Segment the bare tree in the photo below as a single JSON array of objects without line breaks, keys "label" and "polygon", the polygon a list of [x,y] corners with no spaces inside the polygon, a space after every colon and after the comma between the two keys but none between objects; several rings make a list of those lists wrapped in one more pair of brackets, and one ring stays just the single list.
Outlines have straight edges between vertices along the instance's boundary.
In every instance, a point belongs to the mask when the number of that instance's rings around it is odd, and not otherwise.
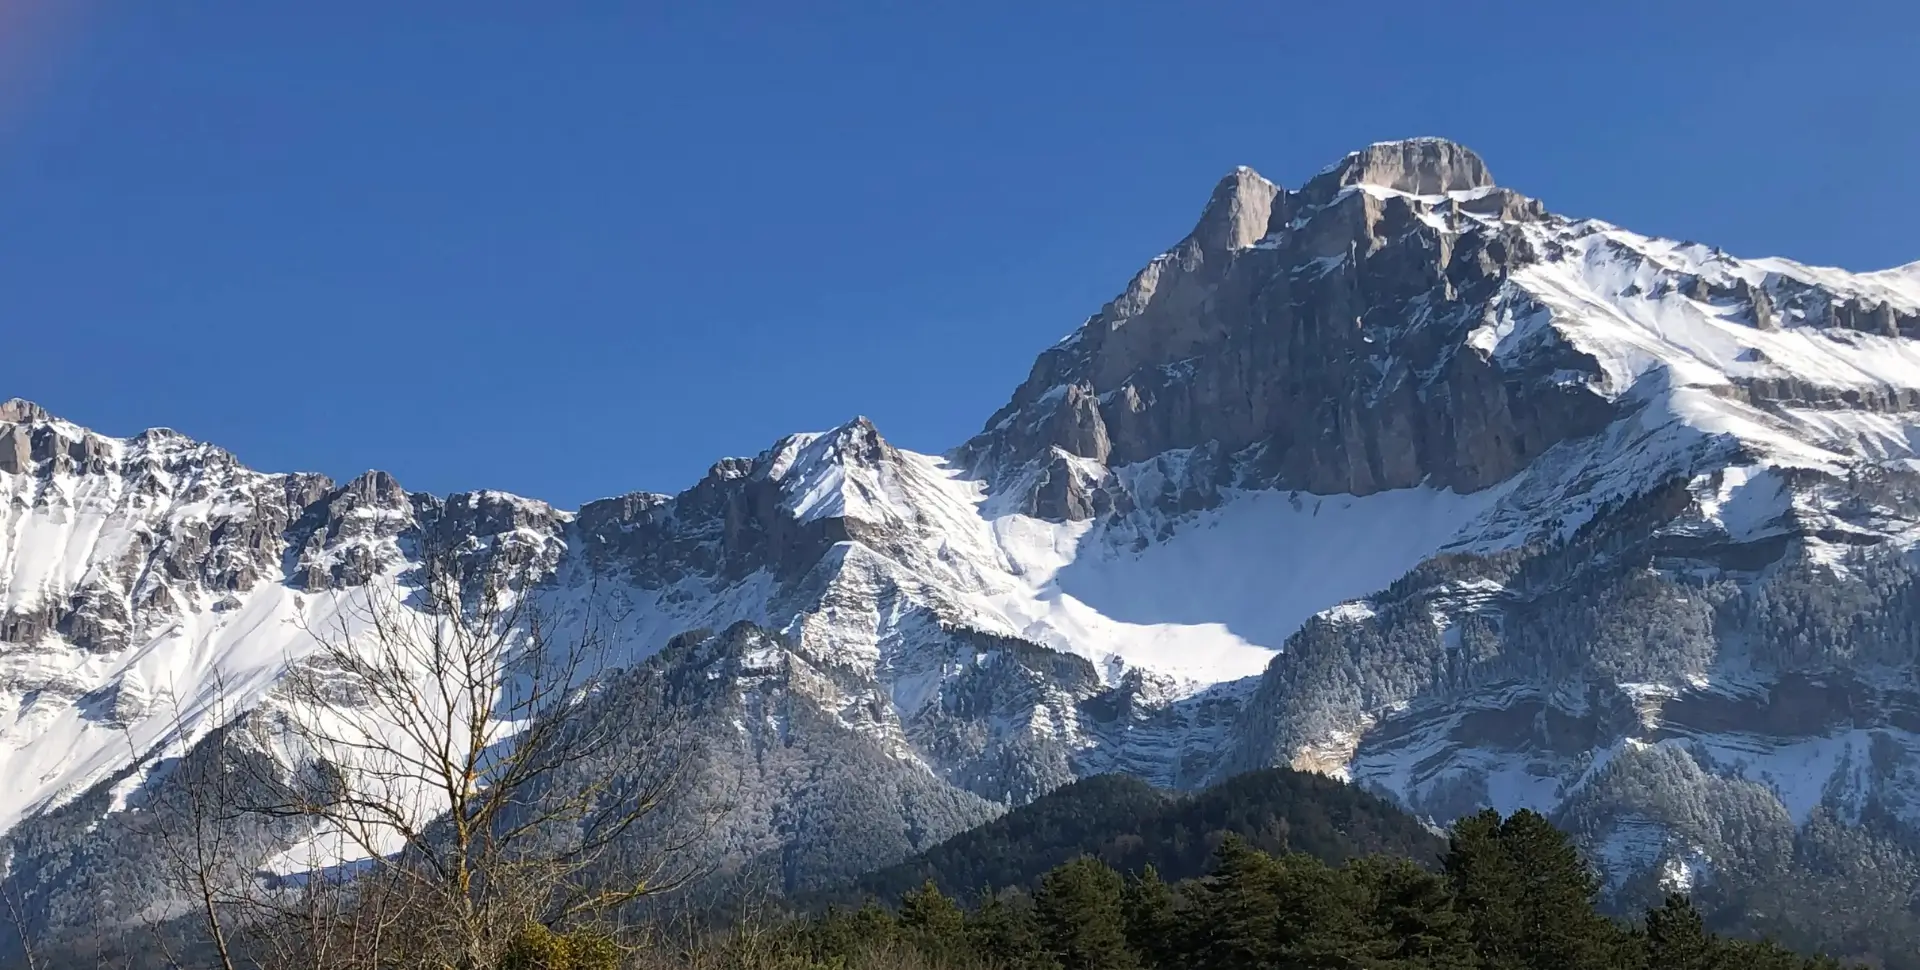
[{"label": "bare tree", "polygon": [[[315,631],[321,646],[289,683],[290,709],[284,723],[316,771],[288,790],[296,796],[276,810],[298,815],[346,847],[370,879],[356,879],[355,892],[373,895],[356,908],[351,934],[382,950],[401,946],[392,920],[405,918],[405,946],[419,949],[414,962],[469,967],[491,966],[513,934],[532,923],[555,927],[593,917],[644,896],[674,889],[692,874],[681,851],[694,832],[651,825],[679,790],[689,764],[687,742],[652,690],[615,698],[596,696],[615,658],[610,630],[618,621],[594,588],[582,592],[570,623],[536,604],[520,565],[489,543],[428,550],[409,584],[372,583],[343,595],[353,600],[330,629]],[[656,841],[643,852],[622,851],[643,826]]]},{"label": "bare tree", "polygon": [[[8,885],[4,894],[7,917],[15,931],[24,961],[25,970],[39,970],[38,953],[34,945],[29,924],[18,896],[11,885]],[[7,873],[0,868],[0,880],[4,880]]]},{"label": "bare tree", "polygon": [[[227,747],[217,733],[210,743],[196,744],[176,686],[169,684],[163,695],[171,710],[172,728],[160,744],[164,763],[168,747],[177,746],[170,777],[163,779],[147,808],[164,882],[189,900],[218,970],[236,970],[231,939],[229,911],[240,900],[250,866],[238,854],[238,843],[230,835],[240,814]],[[168,966],[181,966],[186,960],[168,939],[165,913],[144,916],[155,945]],[[213,678],[208,722],[224,726],[232,715],[225,679]],[[137,765],[142,759],[130,730],[126,736]]]},{"label": "bare tree", "polygon": [[[695,748],[650,669],[618,670],[613,636],[619,617],[592,588],[551,597],[571,604],[565,612],[538,606],[524,567],[494,544],[471,540],[460,546],[425,551],[418,568],[401,578],[325,593],[338,599],[337,620],[311,631],[319,646],[295,664],[270,705],[239,721],[248,743],[274,756],[256,762],[298,766],[293,778],[256,776],[232,788],[195,776],[173,876],[199,905],[220,970],[234,970],[233,929],[222,917],[235,912],[249,961],[268,970],[399,965],[472,969],[494,966],[515,935],[534,925],[559,930],[602,919],[637,900],[676,889],[699,873],[688,850],[708,832],[714,814],[681,805]],[[245,790],[242,814],[301,831],[302,842],[276,860],[282,875],[232,880],[231,859],[198,849],[209,842],[206,821],[219,818]]]}]

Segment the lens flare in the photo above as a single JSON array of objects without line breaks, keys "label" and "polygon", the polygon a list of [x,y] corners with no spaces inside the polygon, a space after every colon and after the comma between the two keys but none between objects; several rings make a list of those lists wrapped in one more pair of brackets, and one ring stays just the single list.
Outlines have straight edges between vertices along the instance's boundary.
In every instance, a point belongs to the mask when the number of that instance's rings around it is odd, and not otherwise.
[{"label": "lens flare", "polygon": [[0,139],[9,134],[31,108],[52,81],[69,41],[93,4],[63,0],[0,0]]}]

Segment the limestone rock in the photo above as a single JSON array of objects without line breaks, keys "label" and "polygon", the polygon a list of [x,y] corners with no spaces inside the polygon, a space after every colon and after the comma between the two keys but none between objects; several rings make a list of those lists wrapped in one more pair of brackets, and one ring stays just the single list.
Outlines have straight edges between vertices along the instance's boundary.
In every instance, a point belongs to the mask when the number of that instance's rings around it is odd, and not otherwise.
[{"label": "limestone rock", "polygon": [[0,472],[11,474],[24,474],[30,471],[33,464],[32,447],[28,429],[22,425],[11,425],[0,429]]},{"label": "limestone rock", "polygon": [[1491,187],[1495,183],[1483,160],[1470,149],[1445,139],[1424,137],[1375,144],[1349,155],[1321,177],[1338,186],[1368,184],[1419,195],[1435,195]]},{"label": "limestone rock", "polygon": [[984,431],[956,454],[979,474],[995,482],[1024,475],[1055,490],[1033,507],[1080,515],[1090,506],[1062,491],[1059,478],[1008,470],[1049,462],[1052,449],[1116,466],[1141,461],[1169,450],[1211,445],[1248,456],[1249,484],[1360,495],[1427,482],[1472,491],[1502,480],[1560,441],[1594,432],[1610,418],[1611,407],[1588,387],[1556,377],[1569,370],[1592,373],[1597,366],[1569,347],[1518,363],[1490,360],[1483,351],[1460,346],[1466,332],[1492,315],[1525,311],[1505,284],[1509,275],[1543,257],[1514,225],[1547,217],[1538,203],[1494,186],[1482,160],[1461,146],[1435,138],[1374,145],[1343,160],[1296,192],[1284,192],[1245,168],[1221,180],[1192,234],[1154,261],[1074,337],[1043,355],[1030,377]]}]

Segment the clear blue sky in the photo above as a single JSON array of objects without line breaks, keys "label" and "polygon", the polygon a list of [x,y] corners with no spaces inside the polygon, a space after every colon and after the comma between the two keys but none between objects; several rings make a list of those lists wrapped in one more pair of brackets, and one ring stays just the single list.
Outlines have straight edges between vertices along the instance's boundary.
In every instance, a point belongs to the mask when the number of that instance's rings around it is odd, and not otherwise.
[{"label": "clear blue sky", "polygon": [[1728,248],[1869,270],[1920,258],[1920,17],[1909,4],[1739,2],[1001,3],[132,3],[0,0],[0,397],[22,395],[110,434],[163,424],[223,444],[255,467],[349,474],[379,466],[415,489],[505,488],[570,506],[601,494],[684,488],[718,456],[756,453],[785,431],[824,428],[865,412],[899,445],[939,451],[975,432],[1044,348],[1100,306],[1146,258],[1184,234],[1216,178],[1242,162],[1289,186],[1365,142],[1416,134],[1448,135],[1481,151],[1499,180],[1569,212]]}]

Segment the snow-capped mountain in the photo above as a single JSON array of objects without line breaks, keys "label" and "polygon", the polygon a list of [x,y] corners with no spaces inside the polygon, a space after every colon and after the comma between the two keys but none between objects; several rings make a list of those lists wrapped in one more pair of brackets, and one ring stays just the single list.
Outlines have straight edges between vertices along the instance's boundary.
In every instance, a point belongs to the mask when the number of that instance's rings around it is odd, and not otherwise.
[{"label": "snow-capped mountain", "polygon": [[[631,494],[566,512],[504,494],[417,496],[376,472],[340,487],[316,475],[264,475],[170,431],[108,439],[17,401],[0,406],[0,826],[10,830],[11,879],[51,923],[148,905],[159,887],[118,872],[166,764],[245,712],[274,704],[276,681],[357,588],[395,580],[429,534],[504,544],[562,608],[591,588],[621,598],[620,658],[697,676],[714,752],[744,792],[726,848],[806,887],[899,857],[1077,776],[1116,770],[1183,787],[1270,763],[1310,766],[1379,789],[1440,822],[1484,806],[1552,812],[1606,859],[1613,889],[1764,878],[1844,843],[1911,869],[1920,830],[1920,630],[1911,547],[1920,535],[1920,264],[1861,275],[1647,237],[1594,220],[1564,218],[1494,181],[1478,155],[1438,138],[1371,145],[1288,191],[1243,167],[1219,182],[1192,233],[1147,265],[1112,302],[1050,350],[979,435],[941,456],[896,449],[864,418],[721,463],[680,495]],[[852,819],[874,838],[840,857],[828,835]]]}]

